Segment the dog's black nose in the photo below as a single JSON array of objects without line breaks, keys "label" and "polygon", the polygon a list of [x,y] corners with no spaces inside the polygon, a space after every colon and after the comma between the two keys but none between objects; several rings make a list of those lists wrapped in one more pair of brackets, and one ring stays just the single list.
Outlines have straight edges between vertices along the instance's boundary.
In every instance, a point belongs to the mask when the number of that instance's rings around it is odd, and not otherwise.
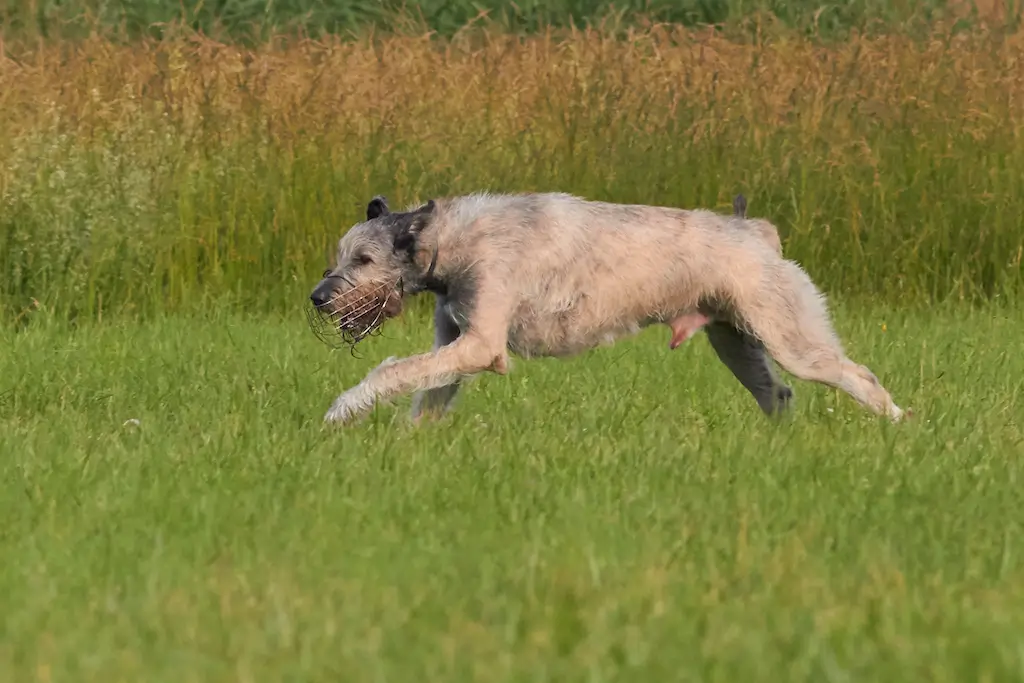
[{"label": "dog's black nose", "polygon": [[331,288],[322,284],[315,289],[310,295],[310,299],[313,304],[318,307],[326,305],[331,299]]}]

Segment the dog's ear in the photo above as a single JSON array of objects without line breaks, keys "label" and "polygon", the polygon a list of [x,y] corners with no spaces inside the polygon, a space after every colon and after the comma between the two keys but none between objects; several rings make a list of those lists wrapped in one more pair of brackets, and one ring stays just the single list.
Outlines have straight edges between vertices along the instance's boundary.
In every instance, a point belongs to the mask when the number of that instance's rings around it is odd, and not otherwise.
[{"label": "dog's ear", "polygon": [[426,204],[413,211],[401,215],[395,226],[394,237],[394,251],[406,251],[412,248],[422,231],[428,224],[434,213],[436,206],[434,200],[429,200]]},{"label": "dog's ear", "polygon": [[380,194],[372,198],[367,207],[367,220],[371,220],[390,213],[386,198]]}]

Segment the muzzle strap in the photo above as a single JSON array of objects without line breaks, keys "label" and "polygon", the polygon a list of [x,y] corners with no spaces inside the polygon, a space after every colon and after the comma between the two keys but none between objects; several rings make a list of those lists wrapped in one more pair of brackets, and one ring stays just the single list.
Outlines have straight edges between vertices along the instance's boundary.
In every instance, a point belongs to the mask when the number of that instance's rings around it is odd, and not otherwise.
[{"label": "muzzle strap", "polygon": [[435,246],[433,254],[427,270],[424,276],[424,279],[430,280],[434,278],[433,277],[437,262],[439,250],[439,248]]}]

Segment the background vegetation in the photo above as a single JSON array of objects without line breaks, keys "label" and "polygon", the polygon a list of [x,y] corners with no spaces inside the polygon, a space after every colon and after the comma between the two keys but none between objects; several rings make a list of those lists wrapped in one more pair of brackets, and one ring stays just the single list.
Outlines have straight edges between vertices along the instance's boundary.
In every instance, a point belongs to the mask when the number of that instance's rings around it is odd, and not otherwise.
[{"label": "background vegetation", "polygon": [[1020,287],[1024,167],[1024,32],[962,31],[938,24],[924,40],[895,35],[859,36],[827,46],[781,33],[739,43],[707,29],[661,26],[616,35],[597,28],[521,36],[481,29],[447,39],[425,35],[273,40],[251,49],[212,40],[181,26],[163,37],[120,44],[103,37],[25,44],[0,58],[0,259],[0,305],[8,319],[39,305],[70,316],[180,309],[222,300],[249,311],[294,308],[326,264],[332,243],[361,215],[370,196],[381,192],[399,204],[470,191],[562,190],[607,200],[727,209],[734,192],[748,193],[752,212],[778,223],[789,255],[801,261],[824,288],[837,295],[883,297],[894,303],[989,299],[1011,295]]},{"label": "background vegetation", "polygon": [[208,35],[227,35],[236,40],[260,40],[280,31],[300,31],[312,35],[358,32],[372,27],[384,31],[407,28],[412,24],[449,36],[470,22],[484,20],[510,31],[539,31],[551,26],[583,25],[611,19],[629,24],[666,22],[691,26],[710,24],[729,25],[759,15],[795,30],[836,37],[860,30],[953,17],[968,21],[984,19],[1013,24],[1019,19],[1019,5],[1012,0],[854,0],[824,4],[815,0],[571,0],[523,0],[514,3],[495,0],[353,0],[332,3],[325,0],[71,0],[0,0],[0,26],[6,36],[74,37],[97,31],[129,38],[161,35],[166,24],[181,22]]}]

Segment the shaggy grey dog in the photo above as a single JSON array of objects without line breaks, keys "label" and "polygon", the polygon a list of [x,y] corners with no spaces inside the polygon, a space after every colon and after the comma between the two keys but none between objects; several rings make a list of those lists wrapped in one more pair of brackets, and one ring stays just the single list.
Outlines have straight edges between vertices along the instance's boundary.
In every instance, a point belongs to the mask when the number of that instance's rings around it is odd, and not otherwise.
[{"label": "shaggy grey dog", "polygon": [[823,296],[798,264],[783,257],[777,229],[767,220],[746,218],[743,196],[737,198],[732,217],[709,211],[589,201],[563,193],[479,194],[435,200],[403,212],[391,212],[384,197],[374,197],[367,206],[366,220],[354,226],[339,240],[335,264],[311,293],[311,324],[354,344],[379,328],[384,321],[401,313],[404,297],[428,290],[436,296],[434,350],[402,359],[389,358],[335,400],[324,420],[344,424],[369,410],[376,402],[414,391],[413,418],[441,413],[449,407],[463,377],[485,371],[507,374],[509,351],[521,357],[573,355],[601,344],[608,344],[652,324],[666,324],[672,331],[672,349],[703,328],[715,352],[767,414],[786,408],[793,393],[774,373],[769,356],[798,378],[840,388],[870,410],[896,421],[904,415],[870,370],[847,357],[831,325]]}]

